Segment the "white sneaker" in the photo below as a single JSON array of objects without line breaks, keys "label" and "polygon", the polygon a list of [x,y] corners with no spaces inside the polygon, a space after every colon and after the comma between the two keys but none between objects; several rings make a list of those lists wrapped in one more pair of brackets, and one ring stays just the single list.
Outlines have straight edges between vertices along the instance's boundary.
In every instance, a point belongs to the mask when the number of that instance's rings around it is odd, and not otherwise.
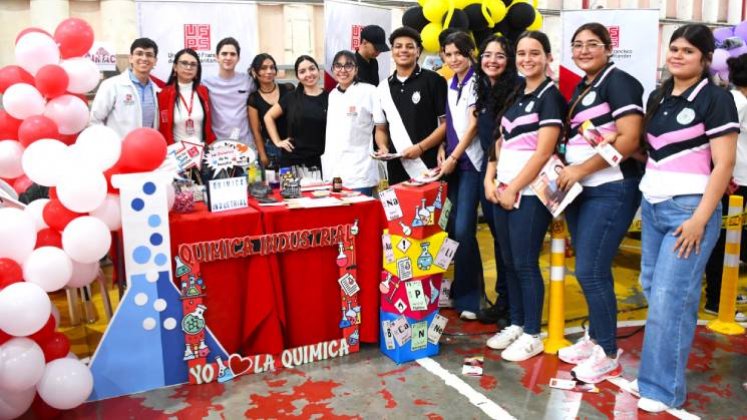
[{"label": "white sneaker", "polygon": [[747,322],[747,314],[744,313],[740,311],[737,311],[735,315],[735,321],[738,322]]},{"label": "white sneaker", "polygon": [[463,320],[472,321],[477,319],[477,314],[471,311],[462,311],[460,314],[460,318]]},{"label": "white sneaker", "polygon": [[526,360],[541,353],[544,349],[543,343],[539,336],[540,335],[531,335],[523,333],[520,337],[508,346],[501,354],[501,356],[504,360],[518,362]]},{"label": "white sneaker", "polygon": [[591,355],[595,345],[591,340],[588,334],[584,334],[576,343],[570,346],[563,348],[558,351],[558,356],[560,360],[570,364],[578,364],[589,358]]},{"label": "white sneaker", "polygon": [[486,344],[489,348],[497,350],[501,350],[505,349],[512,343],[518,339],[523,333],[523,328],[516,325],[512,325],[505,328],[487,340]]},{"label": "white sneaker", "polygon": [[629,388],[634,394],[639,395],[640,395],[640,393],[638,385],[638,380],[636,379],[629,383]]},{"label": "white sneaker", "polygon": [[619,362],[619,356],[623,350],[618,350],[617,356],[613,358],[608,357],[602,347],[598,345],[593,345],[592,354],[584,361],[572,369],[572,374],[579,380],[588,383],[596,384],[608,379],[620,376],[622,372],[622,368]]},{"label": "white sneaker", "polygon": [[643,397],[638,400],[638,408],[645,411],[652,413],[659,413],[667,410],[671,408],[662,402],[647,398]]}]

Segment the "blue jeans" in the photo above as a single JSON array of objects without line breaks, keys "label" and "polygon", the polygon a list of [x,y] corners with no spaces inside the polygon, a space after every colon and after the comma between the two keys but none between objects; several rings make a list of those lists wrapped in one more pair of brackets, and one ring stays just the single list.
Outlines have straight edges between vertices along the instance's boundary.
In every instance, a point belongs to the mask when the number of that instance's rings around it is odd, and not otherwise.
[{"label": "blue jeans", "polygon": [[364,195],[371,197],[373,195],[373,191],[374,187],[364,187],[362,188],[355,188],[352,190],[359,192]]},{"label": "blue jeans", "polygon": [[721,207],[720,203],[709,219],[705,227],[698,255],[693,251],[688,258],[678,258],[673,249],[677,238],[672,234],[678,227],[692,216],[701,199],[702,195],[683,195],[654,205],[642,200],[642,248],[640,280],[649,305],[638,377],[641,396],[662,402],[671,407],[680,407],[686,399],[685,373],[688,357],[694,336],[701,293],[701,282],[706,263],[719,235],[721,220]]},{"label": "blue jeans", "polygon": [[575,265],[575,273],[584,293],[589,311],[589,334],[605,351],[608,356],[615,357],[617,350],[616,340],[617,320],[617,304],[611,267],[621,242],[631,223],[641,200],[639,188],[640,178],[631,178],[607,183],[593,187],[585,187],[582,192],[565,210],[566,218],[576,254]]},{"label": "blue jeans", "polygon": [[519,208],[508,211],[499,206],[494,206],[495,226],[501,251],[508,288],[510,321],[512,325],[523,326],[525,333],[533,335],[539,334],[542,314],[544,294],[544,284],[539,266],[539,256],[547,230],[552,219],[552,215],[537,196],[522,196]]},{"label": "blue jeans", "polygon": [[495,289],[497,293],[497,297],[495,305],[501,308],[508,308],[508,290],[506,276],[499,243],[497,237],[495,226],[495,221],[493,215],[495,205],[486,199],[484,188],[484,181],[488,161],[486,153],[486,157],[483,161],[480,177],[480,203],[484,217],[493,238],[494,254],[494,259],[497,273]]},{"label": "blue jeans", "polygon": [[459,243],[454,259],[454,281],[452,285],[451,292],[455,308],[459,311],[469,311],[477,313],[480,308],[480,302],[483,292],[483,276],[480,252],[476,236],[477,220],[477,207],[479,199],[481,181],[479,172],[458,169],[448,178],[448,197],[452,205],[448,229],[449,237]]}]

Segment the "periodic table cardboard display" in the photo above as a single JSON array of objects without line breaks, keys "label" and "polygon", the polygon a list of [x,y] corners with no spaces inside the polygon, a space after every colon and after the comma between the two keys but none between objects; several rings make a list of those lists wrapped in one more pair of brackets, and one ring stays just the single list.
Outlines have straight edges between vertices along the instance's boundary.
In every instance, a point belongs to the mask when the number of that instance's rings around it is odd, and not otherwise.
[{"label": "periodic table cardboard display", "polygon": [[386,271],[382,271],[380,287],[380,307],[383,311],[398,315],[402,314],[408,318],[420,321],[438,310],[439,299],[443,274],[438,274],[404,281]]},{"label": "periodic table cardboard display", "polygon": [[[403,280],[424,277],[445,272],[453,256],[449,245],[442,250],[442,245],[455,243],[447,237],[447,232],[438,232],[424,239],[418,239],[392,234],[385,230],[382,241],[384,246],[383,261],[383,269]],[[444,253],[448,254],[444,260]]]},{"label": "periodic table cardboard display", "polygon": [[381,352],[398,364],[404,363],[421,358],[437,355],[439,351],[438,341],[445,325],[446,318],[439,315],[437,310],[430,313],[423,319],[418,320],[380,309],[380,348]]},{"label": "periodic table cardboard display", "polygon": [[[443,182],[434,182],[419,186],[399,184],[390,188],[391,193],[382,195],[381,200],[385,208],[394,206],[398,206],[401,211],[388,213],[388,228],[391,233],[415,239],[422,239],[427,238],[441,231],[439,224],[440,217],[447,200],[447,185]],[[396,216],[401,213],[401,218]]]}]

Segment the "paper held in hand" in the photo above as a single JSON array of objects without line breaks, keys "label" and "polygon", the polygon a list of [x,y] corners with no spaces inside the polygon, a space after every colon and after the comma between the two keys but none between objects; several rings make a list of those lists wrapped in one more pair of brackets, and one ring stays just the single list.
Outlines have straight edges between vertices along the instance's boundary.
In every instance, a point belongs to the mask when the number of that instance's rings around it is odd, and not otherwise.
[{"label": "paper held in hand", "polygon": [[378,154],[372,151],[371,156],[371,157],[376,160],[387,161],[401,158],[402,157],[401,153],[394,153]]},{"label": "paper held in hand", "polygon": [[536,179],[530,185],[532,189],[554,217],[558,217],[569,204],[580,194],[583,189],[579,183],[574,183],[569,190],[565,191],[560,189],[557,182],[559,173],[565,166],[557,156],[553,155],[543,167]]},{"label": "paper held in hand", "polygon": [[622,155],[616,150],[614,146],[608,143],[604,142],[604,137],[591,121],[589,120],[583,122],[579,128],[579,132],[584,140],[586,140],[605,161],[612,167],[619,165],[622,160]]}]

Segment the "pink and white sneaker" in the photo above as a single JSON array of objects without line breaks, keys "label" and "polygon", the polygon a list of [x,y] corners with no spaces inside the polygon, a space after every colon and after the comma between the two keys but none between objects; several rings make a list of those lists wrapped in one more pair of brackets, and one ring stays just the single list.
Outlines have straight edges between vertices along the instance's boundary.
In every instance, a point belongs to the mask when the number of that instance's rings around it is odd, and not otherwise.
[{"label": "pink and white sneaker", "polygon": [[622,368],[619,362],[619,357],[623,350],[619,349],[617,355],[614,359],[607,356],[601,346],[594,345],[591,356],[572,369],[571,373],[579,380],[588,383],[596,384],[608,379],[620,376],[622,372]]},{"label": "pink and white sneaker", "polygon": [[570,364],[578,364],[589,358],[591,355],[595,344],[591,340],[588,334],[583,335],[576,343],[570,346],[563,348],[558,351],[558,356],[560,360]]}]

